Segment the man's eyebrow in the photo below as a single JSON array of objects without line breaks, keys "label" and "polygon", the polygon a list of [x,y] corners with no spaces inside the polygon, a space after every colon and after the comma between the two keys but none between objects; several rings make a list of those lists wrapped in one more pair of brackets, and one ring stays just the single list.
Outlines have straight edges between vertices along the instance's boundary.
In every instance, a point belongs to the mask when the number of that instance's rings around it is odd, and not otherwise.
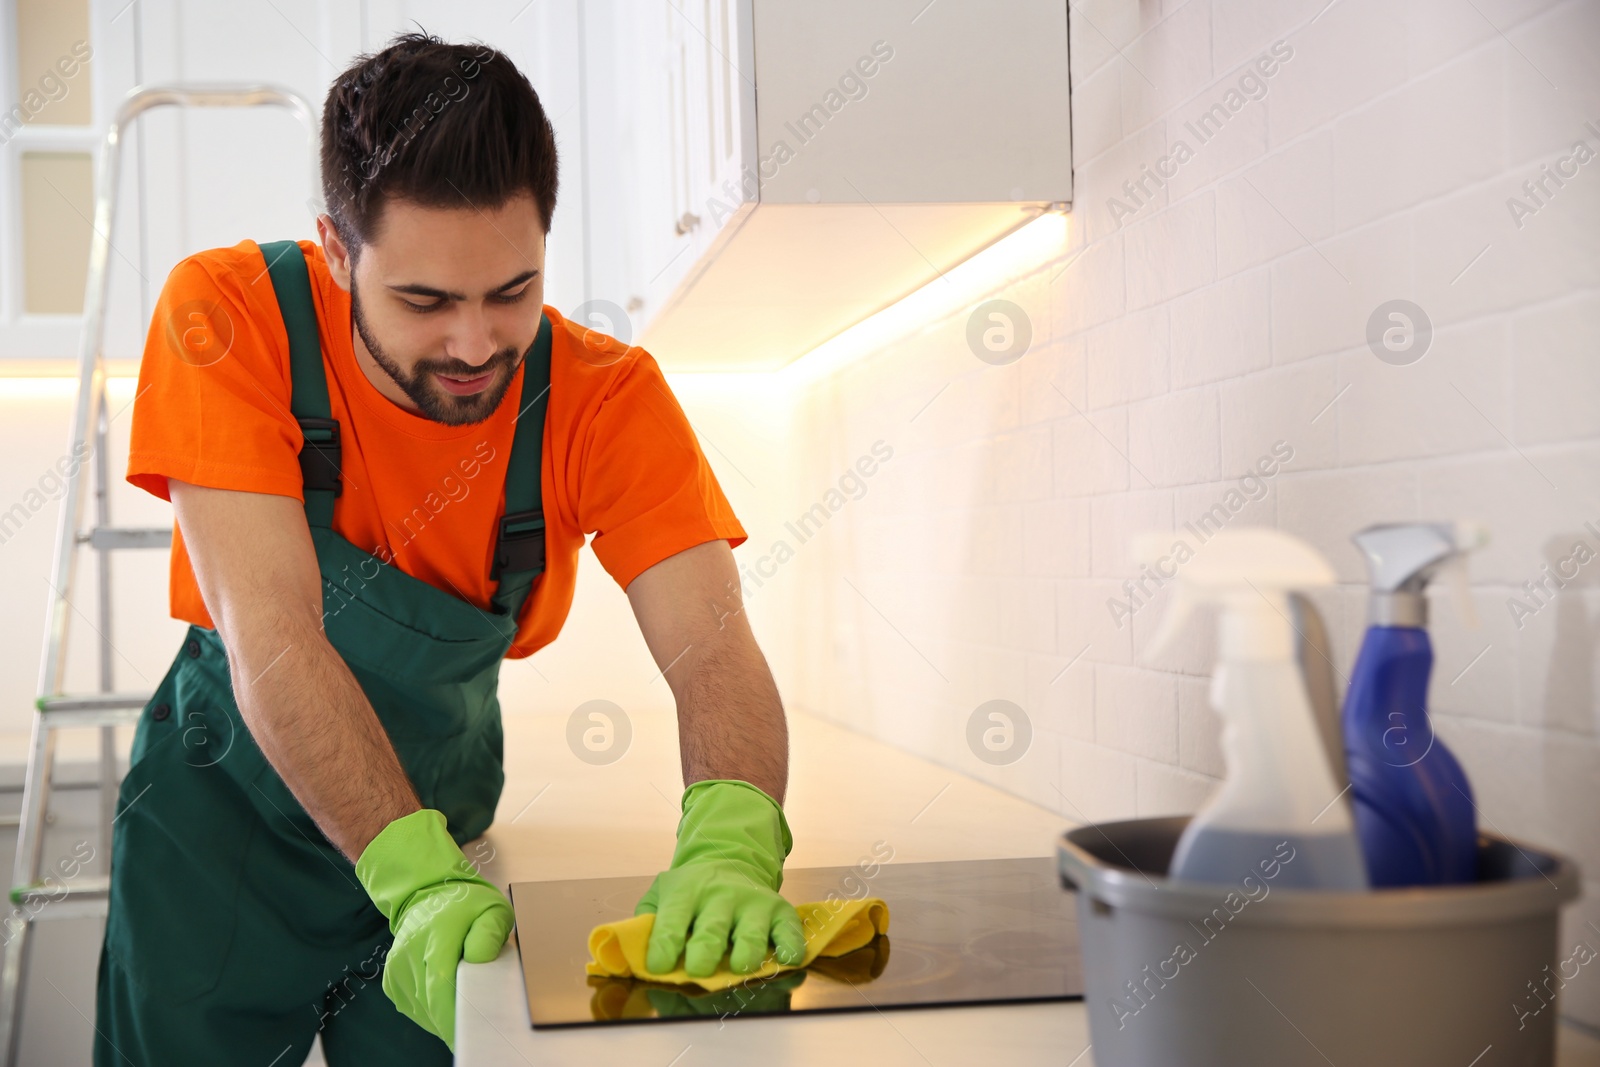
[{"label": "man's eyebrow", "polygon": [[[413,283],[399,285],[391,285],[385,286],[395,292],[420,296],[463,300],[467,299],[467,294],[457,291],[448,291]],[[537,269],[532,269],[523,272],[490,291],[488,295],[494,295],[516,286],[534,277],[539,273]]]}]

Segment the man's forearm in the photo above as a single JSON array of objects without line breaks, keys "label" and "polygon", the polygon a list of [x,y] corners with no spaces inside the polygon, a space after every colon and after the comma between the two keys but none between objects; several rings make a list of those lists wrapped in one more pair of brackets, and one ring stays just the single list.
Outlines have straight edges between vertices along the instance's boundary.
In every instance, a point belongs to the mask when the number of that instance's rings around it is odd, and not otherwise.
[{"label": "man's forearm", "polygon": [[744,612],[739,575],[726,539],[713,539],[674,554],[642,572],[626,588],[649,650],[672,690],[678,711],[681,756],[686,787],[704,779],[733,779],[751,782],[782,804],[786,790],[788,763],[787,728],[780,696]]},{"label": "man's forearm", "polygon": [[788,739],[785,713],[769,668],[746,624],[714,631],[686,655],[681,684],[674,687],[677,695],[681,756],[686,786],[705,779],[739,779],[759,786],[782,805],[786,790],[788,763]]},{"label": "man's forearm", "polygon": [[421,803],[365,693],[323,631],[292,618],[261,613],[224,635],[237,705],[257,745],[325,835],[354,863],[369,842],[390,822],[420,809]]}]

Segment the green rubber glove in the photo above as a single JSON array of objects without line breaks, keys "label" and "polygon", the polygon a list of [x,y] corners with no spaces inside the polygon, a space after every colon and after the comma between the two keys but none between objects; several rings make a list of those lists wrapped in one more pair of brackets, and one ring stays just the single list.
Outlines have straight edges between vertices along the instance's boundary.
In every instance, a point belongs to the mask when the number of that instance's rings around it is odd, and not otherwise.
[{"label": "green rubber glove", "polygon": [[697,781],[685,790],[675,852],[670,868],[659,873],[636,907],[634,914],[655,913],[646,962],[651,973],[673,971],[682,952],[687,974],[702,978],[715,972],[733,940],[729,966],[736,973],[750,973],[766,959],[770,939],[780,964],[800,964],[805,952],[804,931],[794,907],[777,892],[782,882],[782,865],[792,847],[792,837],[780,805],[763,790],[745,781],[721,779]]},{"label": "green rubber glove", "polygon": [[496,887],[481,877],[450,836],[442,811],[423,809],[389,823],[365,848],[355,864],[356,875],[379,910],[388,919],[395,938],[384,967],[383,989],[401,1013],[439,1037],[454,1051],[457,964],[464,958],[472,964],[494,961],[515,923],[511,905]]}]

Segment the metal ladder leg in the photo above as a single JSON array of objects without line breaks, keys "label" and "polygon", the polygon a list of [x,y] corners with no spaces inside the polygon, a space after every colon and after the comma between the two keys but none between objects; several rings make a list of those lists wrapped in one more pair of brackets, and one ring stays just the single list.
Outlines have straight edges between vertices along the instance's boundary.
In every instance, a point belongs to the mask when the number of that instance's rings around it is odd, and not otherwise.
[{"label": "metal ladder leg", "polygon": [[[108,725],[100,727],[99,764],[99,846],[97,854],[104,869],[109,873],[112,831],[119,785],[116,751],[116,727]],[[111,552],[102,550],[97,553],[98,571],[98,613],[100,620],[100,646],[99,687],[101,692],[111,692],[115,686],[112,653],[112,591]],[[107,400],[102,376],[96,431],[97,446],[94,451],[96,515],[96,530],[112,527],[109,496],[110,474],[108,457],[109,423]]]},{"label": "metal ladder leg", "polygon": [[[36,879],[54,760],[55,736],[36,708],[34,718],[18,833],[16,858],[19,871],[26,862],[31,872],[26,878],[14,877],[14,885],[32,884]],[[5,958],[0,980],[3,984],[4,1004],[0,1005],[3,1045],[7,1065],[17,1063],[22,1003],[22,982],[31,948],[32,919],[29,902],[21,900],[15,888],[10,895],[11,906],[4,924],[5,940]]]},{"label": "metal ladder leg", "polygon": [[[112,834],[118,791],[115,727],[136,722],[152,693],[114,691],[110,552],[126,548],[170,548],[172,528],[112,528],[109,501],[111,483],[107,443],[109,433],[103,348],[111,234],[114,230],[123,131],[154,107],[282,107],[294,113],[310,132],[312,189],[320,190],[317,116],[307,99],[289,90],[267,84],[171,85],[136,87],[127,94],[108,128],[97,169],[95,206],[78,357],[78,388],[67,456],[76,459],[60,506],[46,620],[46,631],[18,833],[10,912],[0,925],[6,956],[0,972],[0,1050],[6,1067],[18,1063],[23,988],[27,979],[32,928],[37,919],[105,914],[109,895]],[[96,853],[103,875],[59,879],[43,871],[44,840],[55,759],[55,732],[67,728],[99,729],[99,829]],[[98,554],[99,692],[64,694],[66,647],[78,548],[91,547]],[[83,479],[94,477],[95,524],[83,530]],[[82,450],[93,436],[92,465]]]}]

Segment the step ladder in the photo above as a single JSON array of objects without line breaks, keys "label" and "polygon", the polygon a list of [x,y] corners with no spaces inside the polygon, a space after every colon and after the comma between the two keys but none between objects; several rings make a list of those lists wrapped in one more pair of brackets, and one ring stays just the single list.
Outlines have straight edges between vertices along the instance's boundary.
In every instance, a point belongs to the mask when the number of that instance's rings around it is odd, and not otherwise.
[{"label": "step ladder", "polygon": [[[67,455],[77,458],[93,434],[93,456],[70,474],[60,508],[46,620],[45,639],[18,830],[10,915],[4,920],[6,947],[0,986],[0,1046],[6,1067],[17,1065],[23,988],[27,976],[32,926],[38,920],[107,913],[112,831],[119,781],[115,740],[116,726],[135,723],[152,692],[113,692],[111,553],[126,549],[171,548],[171,528],[119,528],[112,526],[109,506],[108,427],[103,349],[108,276],[124,132],[144,113],[163,106],[203,108],[279,107],[288,109],[306,125],[310,138],[312,202],[321,206],[317,114],[304,96],[267,84],[173,84],[134,87],[128,92],[108,128],[98,163],[95,206],[79,353],[78,390]],[[41,871],[57,731],[70,728],[99,730],[99,846],[94,854],[106,876],[45,879]],[[73,595],[77,553],[83,547],[96,552],[98,586],[99,692],[74,694],[63,693],[68,624],[75,611]],[[94,522],[83,527],[84,482],[93,472]]]}]

